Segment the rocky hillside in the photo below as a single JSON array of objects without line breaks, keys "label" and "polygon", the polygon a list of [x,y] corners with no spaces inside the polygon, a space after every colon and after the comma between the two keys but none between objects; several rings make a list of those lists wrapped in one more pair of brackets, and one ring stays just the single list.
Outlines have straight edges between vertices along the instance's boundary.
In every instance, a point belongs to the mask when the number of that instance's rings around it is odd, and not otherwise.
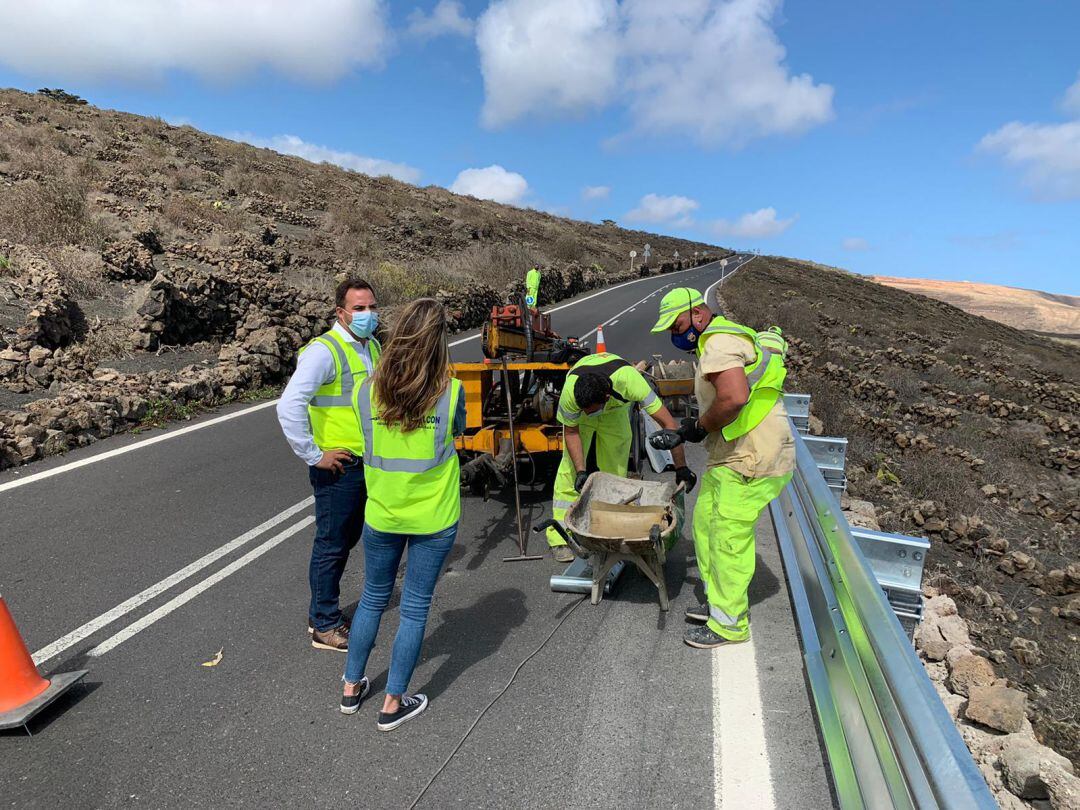
[{"label": "rocky hillside", "polygon": [[1074,336],[1080,336],[1080,297],[1055,294],[1019,288],[963,281],[959,282],[877,276],[871,279],[882,284],[945,301],[967,312],[997,321],[1016,328],[1038,332]]},{"label": "rocky hillside", "polygon": [[668,272],[688,265],[696,254],[726,255],[714,246],[573,220],[453,194],[439,187],[420,188],[285,156],[149,118],[97,109],[61,92],[33,94],[0,90],[0,468],[59,452],[138,425],[189,413],[194,408],[258,393],[283,381],[298,347],[325,328],[332,314],[331,291],[340,274],[357,273],[373,282],[385,307],[422,295],[439,295],[448,305],[459,329],[476,327],[490,309],[520,287],[526,269],[534,263],[544,269],[541,300],[553,301],[628,277],[627,252],[648,242],[653,246],[652,266],[636,268],[638,274]]},{"label": "rocky hillside", "polygon": [[778,323],[793,340],[791,390],[808,392],[826,434],[848,436],[851,497],[874,502],[883,529],[927,536],[932,542],[927,582],[957,603],[975,645],[1010,682],[1026,692],[1034,729],[1047,744],[1080,763],[1080,477],[1080,351],[966,312],[946,303],[893,289],[847,273],[812,268],[801,262],[762,256],[737,273],[723,288],[724,300],[737,318],[757,327]]}]

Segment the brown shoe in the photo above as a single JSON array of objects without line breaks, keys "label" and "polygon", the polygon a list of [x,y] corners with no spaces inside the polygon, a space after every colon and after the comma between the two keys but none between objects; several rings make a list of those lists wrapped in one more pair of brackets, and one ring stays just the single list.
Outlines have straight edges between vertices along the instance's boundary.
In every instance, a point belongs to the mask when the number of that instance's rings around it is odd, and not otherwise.
[{"label": "brown shoe", "polygon": [[555,561],[561,563],[568,563],[574,561],[576,558],[576,554],[566,545],[560,545],[552,547],[552,555]]},{"label": "brown shoe", "polygon": [[324,632],[313,630],[311,638],[312,647],[319,649],[323,649],[341,652],[347,652],[349,636],[349,630],[348,626],[344,624]]},{"label": "brown shoe", "polygon": [[[312,621],[310,617],[307,620],[307,632],[310,636],[314,631],[314,626]],[[342,624],[347,630],[350,625],[350,621],[348,617],[342,616]]]}]

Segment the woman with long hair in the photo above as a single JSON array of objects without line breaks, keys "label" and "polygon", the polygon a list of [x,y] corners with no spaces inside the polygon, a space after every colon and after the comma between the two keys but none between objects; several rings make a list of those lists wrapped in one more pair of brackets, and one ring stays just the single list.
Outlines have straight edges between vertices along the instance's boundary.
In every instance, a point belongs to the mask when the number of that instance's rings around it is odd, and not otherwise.
[{"label": "woman with long hair", "polygon": [[376,727],[388,732],[427,709],[427,697],[405,693],[419,656],[435,585],[456,537],[460,512],[459,465],[453,438],[465,429],[465,405],[460,382],[453,378],[449,356],[447,315],[443,305],[427,297],[408,304],[395,320],[374,374],[354,392],[354,408],[364,440],[364,459],[368,496],[362,539],[365,563],[365,579],[362,596],[352,622],[340,711],[353,714],[371,688],[365,670],[383,614],[390,601],[402,555],[408,550],[400,609],[400,622],[392,649],[386,693]]}]

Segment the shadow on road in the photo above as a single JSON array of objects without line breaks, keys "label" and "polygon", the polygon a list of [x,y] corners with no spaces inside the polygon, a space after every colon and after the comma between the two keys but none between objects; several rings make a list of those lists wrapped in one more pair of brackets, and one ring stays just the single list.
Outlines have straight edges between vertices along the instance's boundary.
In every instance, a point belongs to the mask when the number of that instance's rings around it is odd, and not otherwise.
[{"label": "shadow on road", "polygon": [[[748,591],[750,607],[763,602],[778,593],[781,585],[780,580],[770,567],[763,560],[760,554],[756,555],[755,572]],[[693,581],[695,585],[694,592],[700,603],[705,603],[704,589],[699,578],[695,577]]]},{"label": "shadow on road", "polygon": [[[474,539],[467,544],[474,551],[465,566],[468,571],[479,569],[493,552],[499,551],[501,556],[511,556],[517,553],[517,530],[515,524],[516,510],[511,487],[508,487],[490,499],[503,506],[497,517],[479,531]],[[542,553],[548,548],[543,536],[532,534],[532,526],[542,521],[548,508],[549,495],[539,489],[531,490],[523,488],[521,495],[523,530],[527,536],[527,542],[530,553],[535,554]],[[450,556],[450,565],[466,555],[466,547],[462,545],[454,548]],[[463,508],[467,508],[468,501],[463,501]]]},{"label": "shadow on road", "polygon": [[[497,652],[509,634],[524,623],[528,615],[525,593],[517,588],[506,588],[484,596],[468,608],[449,610],[442,613],[442,623],[425,637],[423,648],[423,660],[429,660],[444,656],[445,660],[424,686],[416,689],[431,698],[441,694],[471,667]],[[385,680],[385,674],[379,678]]]}]

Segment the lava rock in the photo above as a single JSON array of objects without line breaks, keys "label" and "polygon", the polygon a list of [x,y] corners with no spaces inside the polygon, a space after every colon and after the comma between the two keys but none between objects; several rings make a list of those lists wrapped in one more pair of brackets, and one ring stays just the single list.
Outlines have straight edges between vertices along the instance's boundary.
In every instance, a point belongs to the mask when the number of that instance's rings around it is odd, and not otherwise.
[{"label": "lava rock", "polygon": [[1014,733],[1021,730],[1025,717],[1027,698],[1025,693],[1001,684],[986,686],[970,686],[969,691],[969,699],[964,715],[969,720],[1006,733]]}]

